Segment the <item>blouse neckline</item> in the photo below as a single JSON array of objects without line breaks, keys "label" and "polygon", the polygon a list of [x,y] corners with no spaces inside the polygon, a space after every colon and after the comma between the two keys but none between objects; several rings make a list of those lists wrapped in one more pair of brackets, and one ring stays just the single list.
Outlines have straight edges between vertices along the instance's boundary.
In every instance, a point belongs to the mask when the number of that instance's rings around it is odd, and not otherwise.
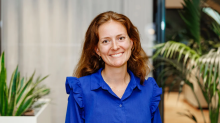
[{"label": "blouse neckline", "polygon": [[109,86],[104,80],[101,74],[101,72],[103,69],[104,68],[100,68],[97,72],[91,75],[91,90],[95,91],[96,90],[100,88],[104,90],[106,90],[114,96],[122,100],[127,98],[127,97],[131,95],[132,91],[136,88],[139,90],[141,90],[140,79],[137,77],[135,77],[131,70],[128,70],[128,72],[130,76],[130,82],[129,82],[127,87],[122,97],[123,98],[120,98],[113,92]]}]

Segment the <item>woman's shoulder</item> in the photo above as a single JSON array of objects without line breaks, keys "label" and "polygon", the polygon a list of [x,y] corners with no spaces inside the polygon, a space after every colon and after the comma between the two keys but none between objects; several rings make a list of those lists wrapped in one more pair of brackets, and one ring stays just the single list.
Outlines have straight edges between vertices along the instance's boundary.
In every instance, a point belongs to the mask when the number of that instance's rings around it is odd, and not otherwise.
[{"label": "woman's shoulder", "polygon": [[162,93],[162,88],[159,87],[157,83],[153,77],[148,77],[145,81],[143,87],[146,89],[144,89],[149,95],[150,93],[150,98],[151,96],[150,100],[151,104],[150,102],[150,109],[152,114],[155,112],[158,106],[161,99],[160,97]]},{"label": "woman's shoulder", "polygon": [[149,93],[152,97],[153,98],[161,95],[162,93],[162,88],[159,87],[157,83],[153,77],[149,77],[146,79],[145,80],[143,84],[144,85],[141,85],[142,90],[148,94],[149,96]]},{"label": "woman's shoulder", "polygon": [[159,92],[157,93],[162,93],[162,88],[159,87],[157,83],[153,77],[147,77],[149,78],[145,80],[144,85],[145,86],[147,86],[153,89],[153,93],[155,94],[156,92],[155,91]]},{"label": "woman's shoulder", "polygon": [[65,82],[66,90],[66,91],[69,95],[70,92],[68,91],[73,90],[81,90],[85,87],[89,87],[85,84],[88,84],[90,80],[91,76],[90,78],[91,75],[86,75],[88,76],[84,76],[79,78],[71,76],[66,77],[66,84]]},{"label": "woman's shoulder", "polygon": [[154,89],[152,88],[158,87],[159,88],[157,83],[153,77],[149,77],[146,79],[145,80],[142,86],[144,88],[149,88],[147,89],[151,88]]}]

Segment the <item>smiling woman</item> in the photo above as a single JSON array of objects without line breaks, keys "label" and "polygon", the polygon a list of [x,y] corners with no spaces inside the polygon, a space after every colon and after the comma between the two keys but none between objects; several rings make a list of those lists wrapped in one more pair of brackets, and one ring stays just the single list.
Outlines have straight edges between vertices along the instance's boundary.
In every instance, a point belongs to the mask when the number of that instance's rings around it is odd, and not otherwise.
[{"label": "smiling woman", "polygon": [[81,57],[74,73],[74,77],[67,77],[66,82],[66,90],[69,95],[66,117],[66,123],[120,123],[124,122],[129,123],[161,123],[161,120],[158,107],[160,100],[160,96],[162,92],[162,89],[158,87],[154,79],[150,76],[146,81],[145,78],[150,71],[151,66],[148,61],[148,57],[141,47],[139,34],[137,29],[126,16],[110,11],[99,14],[93,21],[92,21],[86,33],[84,45]]}]

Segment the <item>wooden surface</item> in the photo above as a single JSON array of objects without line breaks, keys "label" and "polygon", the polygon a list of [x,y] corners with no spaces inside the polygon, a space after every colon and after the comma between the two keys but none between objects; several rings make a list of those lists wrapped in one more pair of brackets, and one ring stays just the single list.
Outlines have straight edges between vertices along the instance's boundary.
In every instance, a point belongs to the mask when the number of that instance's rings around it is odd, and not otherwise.
[{"label": "wooden surface", "polygon": [[[204,121],[200,110],[196,108],[195,108],[189,104],[185,99],[184,101],[184,95],[181,94],[178,101],[178,92],[170,92],[169,96],[167,92],[166,92],[164,96],[165,97],[164,100],[164,123],[195,123],[194,121],[189,118],[188,117],[179,115],[177,112],[186,113],[188,109],[196,118],[198,123],[204,123]],[[203,109],[204,115],[205,115],[206,123],[209,123],[209,114],[208,109]]]},{"label": "wooden surface", "polygon": [[166,0],[165,3],[166,8],[169,9],[182,9],[183,8],[181,3],[185,2],[182,0]]}]

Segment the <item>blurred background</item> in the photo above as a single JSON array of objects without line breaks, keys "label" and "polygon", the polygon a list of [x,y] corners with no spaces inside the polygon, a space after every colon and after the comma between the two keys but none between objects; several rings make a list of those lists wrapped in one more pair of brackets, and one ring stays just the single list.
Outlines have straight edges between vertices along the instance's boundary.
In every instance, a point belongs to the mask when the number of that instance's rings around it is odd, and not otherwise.
[{"label": "blurred background", "polygon": [[[43,83],[50,88],[50,94],[46,97],[51,99],[51,123],[64,123],[68,96],[65,90],[65,80],[67,76],[71,76],[80,56],[86,30],[94,17],[103,12],[111,10],[126,15],[139,30],[141,38],[142,47],[146,52],[148,56],[152,57],[155,52],[153,48],[156,44],[163,43],[171,40],[179,42],[193,47],[193,36],[187,34],[187,25],[181,16],[180,11],[184,10],[183,4],[184,0],[97,0],[1,0],[1,40],[0,44],[1,52],[5,51],[5,65],[7,69],[8,81],[17,64],[22,76],[31,76],[34,71],[37,76],[41,76],[50,75]],[[173,76],[169,74],[168,81],[159,75],[166,66],[164,66],[156,67],[153,74],[153,72],[148,76],[153,76],[157,79],[158,85],[164,88],[164,94],[161,98],[160,108],[161,116],[164,122],[168,123],[185,122],[194,122],[193,117],[194,115],[199,122],[205,122],[202,117],[205,117],[207,122],[209,121],[209,111],[207,104],[203,106],[204,112],[204,116],[200,111],[197,103],[195,97],[185,96],[181,93],[183,85],[182,79],[174,82]],[[200,39],[211,43],[204,48],[204,54],[208,52],[211,48],[215,48],[219,47],[219,36],[214,33],[209,27],[210,18],[203,14],[199,18],[207,18],[195,22],[201,23],[201,34],[205,37]],[[192,0],[194,5],[199,2],[204,2],[198,6],[211,8],[219,13],[220,3],[218,0]],[[181,113],[187,110],[191,111],[184,117]],[[155,60],[154,65],[162,63]],[[165,85],[172,85],[172,89],[168,87]],[[207,101],[201,99],[201,103]],[[189,92],[190,89],[188,88],[185,92]],[[195,45],[194,49],[199,49]],[[170,91],[170,96],[168,96]],[[189,93],[188,95],[193,95]]]}]

